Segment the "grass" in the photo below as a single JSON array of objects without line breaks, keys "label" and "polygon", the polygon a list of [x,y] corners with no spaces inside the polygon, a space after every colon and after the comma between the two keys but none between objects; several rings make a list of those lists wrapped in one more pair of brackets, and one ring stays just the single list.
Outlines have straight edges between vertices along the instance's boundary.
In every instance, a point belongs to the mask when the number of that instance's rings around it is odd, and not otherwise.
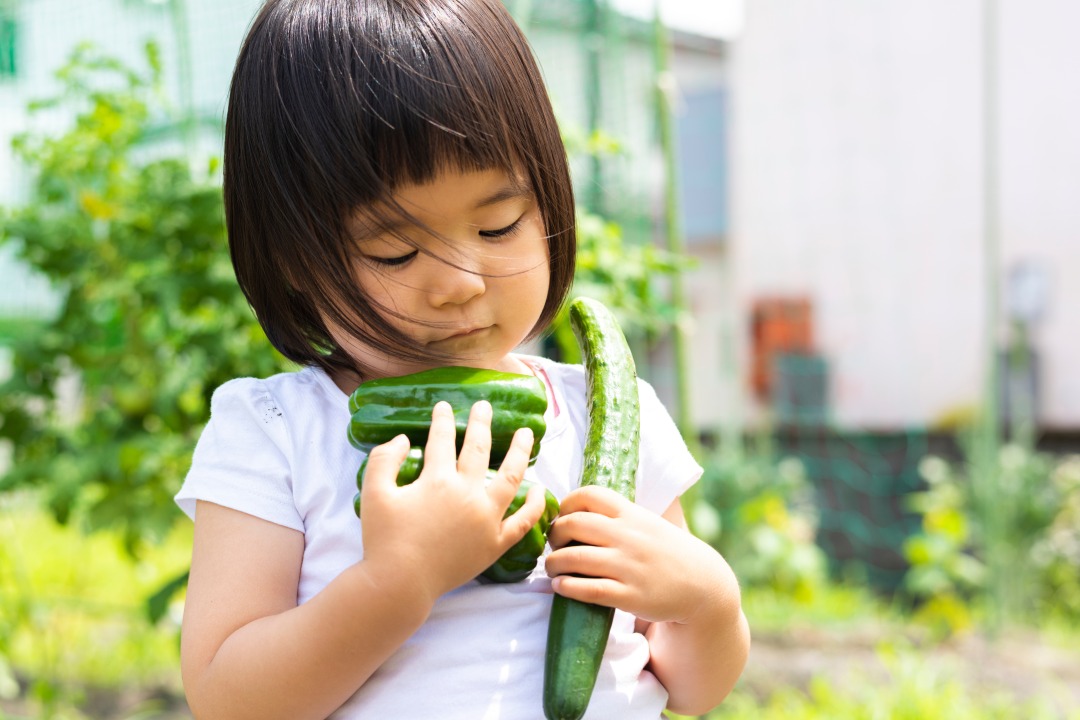
[{"label": "grass", "polygon": [[823,631],[842,631],[882,625],[901,626],[906,620],[901,611],[867,589],[859,586],[826,583],[817,587],[810,593],[800,598],[769,588],[744,588],[743,593],[743,605],[751,626],[755,633],[784,633],[794,625],[813,627]]},{"label": "grass", "polygon": [[107,533],[84,534],[76,528],[58,525],[38,507],[30,496],[0,496],[0,700],[11,700],[15,678],[30,683],[29,693],[46,705],[74,699],[87,688],[117,688],[135,686],[178,688],[179,605],[156,626],[150,626],[145,613],[145,601],[160,585],[186,568],[190,559],[190,525],[184,522],[160,545],[137,560],[126,554],[118,537]]}]

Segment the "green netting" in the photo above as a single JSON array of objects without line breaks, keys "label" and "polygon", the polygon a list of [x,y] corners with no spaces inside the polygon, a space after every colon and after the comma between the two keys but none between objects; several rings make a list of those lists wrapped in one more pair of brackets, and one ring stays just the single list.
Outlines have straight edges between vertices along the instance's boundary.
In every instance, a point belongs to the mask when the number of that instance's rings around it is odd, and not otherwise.
[{"label": "green netting", "polygon": [[928,435],[924,429],[914,428],[891,431],[841,430],[830,425],[828,409],[828,369],[825,359],[815,356],[782,355],[775,359],[775,383],[772,394],[779,449],[782,455],[797,458],[803,465],[815,492],[819,516],[818,543],[826,552],[834,575],[859,578],[879,589],[893,592],[899,585],[908,566],[901,550],[906,539],[920,530],[920,517],[908,510],[906,497],[924,487],[917,467],[928,451]]}]

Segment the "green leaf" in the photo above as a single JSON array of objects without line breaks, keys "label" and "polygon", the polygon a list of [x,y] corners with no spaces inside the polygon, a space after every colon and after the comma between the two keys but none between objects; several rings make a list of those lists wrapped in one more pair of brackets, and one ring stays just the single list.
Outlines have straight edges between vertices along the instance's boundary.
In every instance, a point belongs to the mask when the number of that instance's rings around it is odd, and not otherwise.
[{"label": "green leaf", "polygon": [[151,624],[156,624],[167,614],[169,605],[174,597],[186,587],[189,579],[189,571],[185,571],[167,581],[147,599],[145,605],[147,617]]},{"label": "green leaf", "polygon": [[182,518],[171,500],[185,473],[214,389],[232,377],[269,375],[289,365],[271,348],[237,287],[229,261],[219,178],[210,172],[193,175],[187,158],[169,155],[164,146],[148,146],[155,127],[180,126],[159,91],[163,59],[155,45],[148,45],[144,68],[132,68],[89,45],[80,45],[57,74],[62,94],[30,105],[31,114],[62,108],[74,120],[56,133],[33,130],[19,136],[12,147],[30,171],[31,196],[24,205],[0,210],[0,244],[9,246],[26,266],[49,281],[59,297],[56,313],[35,319],[33,331],[18,334],[11,342],[13,373],[0,392],[0,437],[12,441],[12,462],[0,481],[0,492],[35,487],[56,518],[90,528],[117,528],[134,555]]}]

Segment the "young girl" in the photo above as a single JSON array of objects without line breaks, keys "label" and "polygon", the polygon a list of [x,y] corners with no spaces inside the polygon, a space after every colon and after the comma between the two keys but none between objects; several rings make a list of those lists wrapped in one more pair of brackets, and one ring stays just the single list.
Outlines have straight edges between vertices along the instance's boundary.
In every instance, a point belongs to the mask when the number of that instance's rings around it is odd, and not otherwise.
[{"label": "young girl", "polygon": [[[702,473],[649,384],[640,382],[642,428],[636,504],[600,488],[578,489],[587,419],[583,369],[513,352],[545,329],[567,294],[574,270],[574,209],[565,154],[545,90],[526,41],[498,0],[270,0],[255,19],[236,64],[226,125],[225,194],[231,254],[239,283],[273,344],[303,369],[265,379],[239,378],[219,388],[177,502],[195,521],[193,557],[183,625],[182,670],[190,707],[198,718],[386,718],[540,718],[548,616],[553,593],[618,608],[587,718],[658,718],[665,707],[684,714],[703,713],[723,700],[745,665],[749,638],[735,578],[722,557],[687,531],[678,498]],[[536,464],[529,468],[530,431],[520,429],[495,481],[486,486],[491,405],[473,406],[463,449],[456,454],[450,406],[435,406],[424,471],[414,484],[398,488],[393,478],[409,444],[401,437],[371,451],[359,521],[351,503],[362,455],[347,442],[348,396],[362,381],[452,364],[536,374],[549,390],[548,426]],[[491,584],[475,579],[537,520],[544,505],[539,491],[506,520],[502,515],[526,471],[562,500],[546,557],[523,583]]]}]

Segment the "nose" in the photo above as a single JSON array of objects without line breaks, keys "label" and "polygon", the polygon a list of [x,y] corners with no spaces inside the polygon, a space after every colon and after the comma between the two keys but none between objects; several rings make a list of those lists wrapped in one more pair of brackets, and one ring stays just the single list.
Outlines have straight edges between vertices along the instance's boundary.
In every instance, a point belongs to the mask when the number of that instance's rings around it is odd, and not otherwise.
[{"label": "nose", "polygon": [[486,289],[486,280],[480,269],[471,267],[462,257],[453,259],[438,261],[433,264],[426,290],[429,301],[434,308],[448,305],[462,305],[483,294]]}]

